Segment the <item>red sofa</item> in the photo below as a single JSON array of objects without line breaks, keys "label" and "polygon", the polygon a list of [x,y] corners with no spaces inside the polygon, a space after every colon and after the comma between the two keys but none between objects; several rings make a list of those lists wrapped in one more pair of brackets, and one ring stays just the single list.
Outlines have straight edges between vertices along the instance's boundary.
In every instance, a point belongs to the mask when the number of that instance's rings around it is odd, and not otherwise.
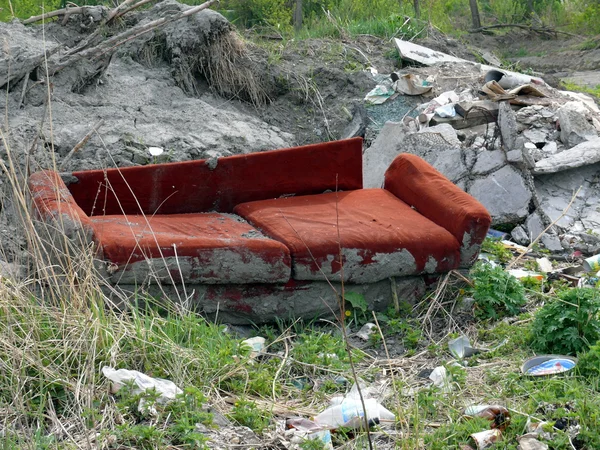
[{"label": "red sofa", "polygon": [[383,189],[362,189],[362,139],[353,139],[216,159],[62,174],[51,171],[35,172],[28,181],[38,220],[48,228],[59,229],[73,242],[92,245],[103,274],[119,291],[148,293],[186,301],[203,311],[233,322],[263,322],[279,317],[309,317],[338,310],[335,290],[340,291],[342,279],[346,290],[362,293],[372,308],[383,309],[392,299],[390,283],[395,283],[399,296],[408,298],[423,290],[422,276],[468,267],[474,262],[490,224],[490,216],[483,206],[417,156],[401,153],[386,171]]}]

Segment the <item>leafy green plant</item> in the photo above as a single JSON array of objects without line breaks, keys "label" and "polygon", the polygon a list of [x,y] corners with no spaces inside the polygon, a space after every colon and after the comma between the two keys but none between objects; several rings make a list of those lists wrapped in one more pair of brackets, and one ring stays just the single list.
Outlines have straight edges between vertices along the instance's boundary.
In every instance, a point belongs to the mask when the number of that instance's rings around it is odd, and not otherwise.
[{"label": "leafy green plant", "polygon": [[493,255],[497,258],[500,263],[506,263],[510,261],[513,257],[512,253],[507,248],[506,249],[500,240],[501,239],[486,237],[482,244],[482,251]]},{"label": "leafy green plant", "polygon": [[489,264],[481,263],[476,265],[472,272],[473,283],[472,296],[475,301],[475,316],[481,319],[497,319],[505,316],[518,314],[521,308],[526,302],[523,285],[516,278],[508,273],[502,268],[498,266],[493,267]]},{"label": "leafy green plant", "polygon": [[531,327],[530,338],[531,346],[535,351],[573,355],[585,350],[592,344],[600,340],[600,294],[598,290],[590,288],[576,288],[559,292],[556,299],[551,301],[542,307],[536,315]]},{"label": "leafy green plant", "polygon": [[229,416],[230,419],[234,420],[241,425],[246,426],[259,433],[260,433],[269,425],[270,417],[266,412],[259,409],[255,402],[254,402],[242,398],[236,401]]},{"label": "leafy green plant", "polygon": [[579,374],[583,376],[588,379],[595,379],[600,380],[600,341],[595,344],[591,346],[587,352],[582,353],[578,355],[578,362],[577,367]]}]

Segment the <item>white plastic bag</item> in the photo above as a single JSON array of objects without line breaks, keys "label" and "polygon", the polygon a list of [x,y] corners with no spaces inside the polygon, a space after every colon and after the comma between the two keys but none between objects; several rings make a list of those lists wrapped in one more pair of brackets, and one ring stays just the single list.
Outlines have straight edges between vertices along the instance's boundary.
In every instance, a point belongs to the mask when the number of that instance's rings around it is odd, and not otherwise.
[{"label": "white plastic bag", "polygon": [[136,387],[133,391],[133,394],[136,395],[149,389],[155,389],[160,395],[157,401],[163,404],[175,399],[175,396],[184,392],[171,381],[158,378],[153,378],[140,372],[134,370],[120,369],[117,370],[111,367],[106,366],[102,368],[102,372],[112,383],[110,392],[115,393],[127,383],[133,381]]}]

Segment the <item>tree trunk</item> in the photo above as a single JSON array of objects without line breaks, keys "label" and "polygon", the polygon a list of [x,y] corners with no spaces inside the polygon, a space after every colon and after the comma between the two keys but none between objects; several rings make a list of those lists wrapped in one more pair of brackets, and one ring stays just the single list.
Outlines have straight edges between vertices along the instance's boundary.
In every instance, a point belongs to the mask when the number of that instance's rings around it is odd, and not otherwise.
[{"label": "tree trunk", "polygon": [[421,13],[419,0],[414,0],[414,7],[415,17],[418,19],[420,19]]},{"label": "tree trunk", "polygon": [[295,0],[295,8],[293,16],[293,22],[295,31],[299,31],[302,27],[303,12],[302,9],[303,9],[302,0]]},{"label": "tree trunk", "polygon": [[473,28],[478,29],[476,28],[481,28],[481,23],[477,0],[469,0],[471,13],[472,16]]}]

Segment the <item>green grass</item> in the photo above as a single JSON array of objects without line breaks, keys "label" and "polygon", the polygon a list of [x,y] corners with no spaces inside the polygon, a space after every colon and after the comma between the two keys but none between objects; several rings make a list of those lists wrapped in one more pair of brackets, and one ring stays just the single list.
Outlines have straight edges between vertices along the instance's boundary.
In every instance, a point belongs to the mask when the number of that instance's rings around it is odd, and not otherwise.
[{"label": "green grass", "polygon": [[583,92],[594,96],[600,99],[600,85],[596,85],[595,87],[590,87],[579,85],[573,82],[566,80],[561,81],[561,87],[565,89],[570,91]]}]

